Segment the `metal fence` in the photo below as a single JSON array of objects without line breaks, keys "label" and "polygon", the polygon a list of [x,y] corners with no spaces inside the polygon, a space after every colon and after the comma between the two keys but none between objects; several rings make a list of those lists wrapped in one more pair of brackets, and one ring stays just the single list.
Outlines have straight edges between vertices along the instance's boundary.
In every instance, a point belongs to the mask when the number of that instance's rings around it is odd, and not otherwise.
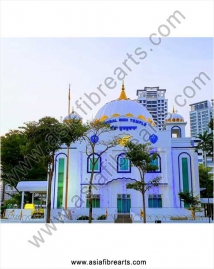
[{"label": "metal fence", "polygon": [[[162,223],[174,223],[191,222],[191,223],[200,221],[201,222],[205,222],[207,223],[209,219],[208,217],[201,216],[197,216],[195,220],[191,217],[187,215],[157,215],[153,214],[149,215],[147,213],[146,218],[146,222],[151,223],[156,223],[154,222],[159,221]],[[45,216],[39,216],[33,219],[31,215],[24,215],[22,216],[13,214],[9,214],[0,219],[2,220],[7,220],[8,222],[13,221],[28,222],[32,221],[33,222],[44,222],[45,220]],[[86,218],[84,219],[81,214],[77,214],[70,216],[70,218],[69,218],[63,215],[60,216],[56,215],[51,218],[54,222],[57,222],[57,220],[62,223],[63,222],[86,222],[89,220]],[[105,219],[103,218],[99,219],[100,215],[93,214],[93,218],[92,222],[115,222],[118,216],[118,214],[109,214]],[[132,223],[138,222],[138,223],[142,222],[143,224],[143,219],[140,215],[136,216],[132,216],[129,214],[126,215],[131,217]],[[126,222],[124,217],[120,219],[124,219],[124,223]]]}]

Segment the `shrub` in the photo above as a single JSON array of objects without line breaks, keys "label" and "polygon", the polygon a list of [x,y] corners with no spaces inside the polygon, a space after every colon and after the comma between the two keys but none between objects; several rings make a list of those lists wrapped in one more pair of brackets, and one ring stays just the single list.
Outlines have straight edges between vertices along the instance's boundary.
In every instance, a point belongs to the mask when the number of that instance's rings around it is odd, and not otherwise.
[{"label": "shrub", "polygon": [[[83,215],[78,218],[76,219],[79,220],[89,220],[89,217],[85,215]],[[93,221],[93,218],[92,219]]]},{"label": "shrub", "polygon": [[101,215],[96,219],[99,220],[106,220],[107,219],[106,215]]},{"label": "shrub", "polygon": [[7,209],[13,209],[16,204],[19,209],[21,206],[21,194],[13,194],[10,199],[9,199],[4,202],[4,206],[5,205]]}]

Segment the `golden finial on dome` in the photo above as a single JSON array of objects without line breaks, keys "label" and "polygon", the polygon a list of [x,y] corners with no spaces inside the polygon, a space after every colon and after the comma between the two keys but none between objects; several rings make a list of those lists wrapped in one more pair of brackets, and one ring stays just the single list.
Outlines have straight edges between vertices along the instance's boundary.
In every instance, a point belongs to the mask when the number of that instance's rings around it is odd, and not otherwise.
[{"label": "golden finial on dome", "polygon": [[174,104],[173,107],[172,113],[177,113],[178,111],[174,109]]},{"label": "golden finial on dome", "polygon": [[124,79],[122,82],[122,90],[125,90],[124,83]]},{"label": "golden finial on dome", "polygon": [[118,99],[119,100],[127,100],[128,99],[125,92],[124,82],[123,80],[121,93]]}]

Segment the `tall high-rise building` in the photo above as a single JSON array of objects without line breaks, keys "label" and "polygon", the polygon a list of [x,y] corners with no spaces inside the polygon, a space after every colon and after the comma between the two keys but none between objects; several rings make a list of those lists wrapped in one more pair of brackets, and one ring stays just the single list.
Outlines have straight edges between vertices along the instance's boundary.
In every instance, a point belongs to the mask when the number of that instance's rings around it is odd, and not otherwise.
[{"label": "tall high-rise building", "polygon": [[[201,140],[195,137],[199,134],[203,134],[206,130],[211,132],[211,131],[208,126],[208,125],[210,121],[214,116],[214,101],[212,98],[211,102],[207,100],[196,103],[190,105],[191,109],[190,113],[189,111],[190,117],[190,127],[191,137],[193,138],[192,143],[192,145],[197,146],[197,145],[200,141]],[[198,164],[200,164],[204,163],[204,156],[202,150],[198,150]],[[212,167],[210,168],[214,169],[214,166],[212,158],[213,157],[207,156],[207,166]]]},{"label": "tall high-rise building", "polygon": [[207,129],[209,132],[209,128],[208,125],[213,115],[213,99],[212,102],[212,106],[210,101],[206,100],[207,101],[203,101],[196,103],[190,105],[191,109],[190,113],[189,111],[190,117],[190,129],[191,137],[195,137],[199,134],[203,134]]},{"label": "tall high-rise building", "polygon": [[144,87],[144,89],[138,89],[137,91],[138,101],[149,111],[152,116],[155,123],[159,130],[162,130],[164,125],[164,121],[167,116],[168,110],[168,99],[165,99],[165,95],[166,89],[159,89],[159,87]]}]

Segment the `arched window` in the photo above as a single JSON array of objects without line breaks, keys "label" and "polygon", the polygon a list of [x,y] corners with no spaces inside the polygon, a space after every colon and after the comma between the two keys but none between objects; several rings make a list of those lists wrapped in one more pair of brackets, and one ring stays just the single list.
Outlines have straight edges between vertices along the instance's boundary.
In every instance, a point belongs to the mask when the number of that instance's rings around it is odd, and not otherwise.
[{"label": "arched window", "polygon": [[[55,172],[54,175],[54,182],[53,201],[53,208],[62,208],[63,204],[63,196],[64,190],[63,192],[64,186],[64,180],[65,172],[66,164],[65,166],[66,159],[62,158],[60,158],[63,154],[67,159],[67,154],[63,153],[64,152],[60,152],[55,156],[54,167]],[[58,158],[59,156],[59,160]]]},{"label": "arched window", "polygon": [[90,173],[92,172],[94,166],[94,173],[100,173],[101,171],[101,158],[99,154],[95,153],[94,154],[90,154],[87,159],[87,172]]},{"label": "arched window", "polygon": [[181,128],[178,126],[173,126],[171,129],[171,137],[174,138],[181,138]]},{"label": "arched window", "polygon": [[65,166],[65,159],[63,158],[59,158],[58,167],[58,181],[57,198],[57,208],[62,208],[63,204],[63,192],[64,182]]},{"label": "arched window", "polygon": [[120,173],[130,173],[131,171],[131,163],[129,159],[127,158],[126,157],[125,153],[122,153],[118,155],[117,160],[117,172]]},{"label": "arched window", "polygon": [[153,160],[152,160],[151,164],[157,166],[158,168],[154,171],[153,171],[147,173],[161,173],[161,158],[158,154],[157,157]]},{"label": "arched window", "polygon": [[[192,170],[191,157],[189,153],[185,152],[181,152],[178,156],[179,181],[180,189],[181,192],[193,192],[193,185],[192,174]],[[189,205],[184,203],[184,207],[189,207]],[[180,202],[180,207],[182,204],[180,200]]]}]

